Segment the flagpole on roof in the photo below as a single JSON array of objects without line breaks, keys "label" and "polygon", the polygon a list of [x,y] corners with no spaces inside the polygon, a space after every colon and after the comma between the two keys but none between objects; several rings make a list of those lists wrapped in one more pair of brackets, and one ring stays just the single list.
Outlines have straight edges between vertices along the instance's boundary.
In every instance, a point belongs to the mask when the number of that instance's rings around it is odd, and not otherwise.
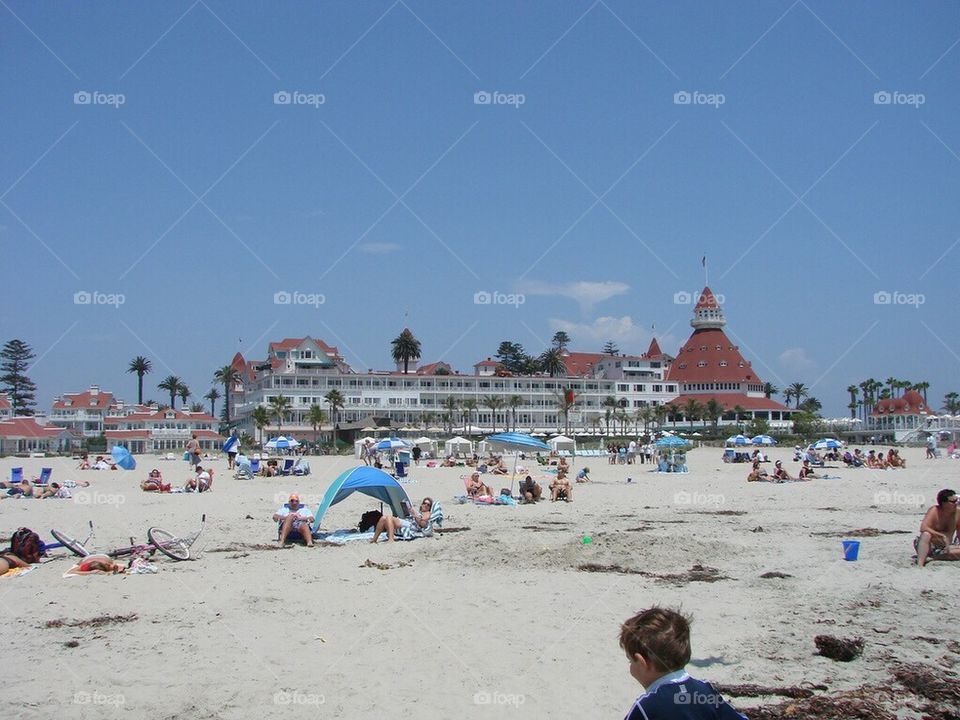
[{"label": "flagpole on roof", "polygon": [[702,265],[704,270],[705,278],[705,287],[709,286],[708,277],[707,259],[705,255],[702,258]]}]

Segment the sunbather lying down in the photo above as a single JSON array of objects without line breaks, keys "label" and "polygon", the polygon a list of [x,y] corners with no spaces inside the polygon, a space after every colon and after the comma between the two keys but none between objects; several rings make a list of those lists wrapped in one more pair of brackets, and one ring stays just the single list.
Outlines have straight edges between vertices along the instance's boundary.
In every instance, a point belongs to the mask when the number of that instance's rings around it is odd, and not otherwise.
[{"label": "sunbather lying down", "polygon": [[388,542],[393,542],[395,533],[402,533],[404,529],[413,527],[414,522],[418,528],[426,528],[429,523],[434,502],[428,497],[423,500],[418,512],[414,513],[412,517],[407,519],[386,515],[380,518],[376,526],[373,538],[370,542],[375,544],[378,540],[381,533],[386,533]]}]

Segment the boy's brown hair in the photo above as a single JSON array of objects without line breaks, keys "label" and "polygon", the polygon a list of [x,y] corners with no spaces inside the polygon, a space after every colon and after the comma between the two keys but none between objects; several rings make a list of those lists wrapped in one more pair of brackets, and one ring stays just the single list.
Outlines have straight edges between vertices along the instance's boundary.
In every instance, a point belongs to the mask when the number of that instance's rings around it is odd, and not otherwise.
[{"label": "boy's brown hair", "polygon": [[639,654],[661,671],[670,672],[682,669],[691,659],[690,632],[690,619],[678,612],[656,606],[640,612],[623,623],[620,635],[620,645],[632,659],[635,654]]}]

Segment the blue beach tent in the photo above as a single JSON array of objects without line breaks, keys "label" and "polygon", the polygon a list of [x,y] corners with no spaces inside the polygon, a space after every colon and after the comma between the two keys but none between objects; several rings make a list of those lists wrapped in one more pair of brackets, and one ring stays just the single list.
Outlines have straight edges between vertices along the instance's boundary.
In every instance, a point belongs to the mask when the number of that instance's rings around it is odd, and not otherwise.
[{"label": "blue beach tent", "polygon": [[327,490],[317,511],[312,528],[315,533],[319,530],[322,519],[329,508],[345,499],[355,492],[366,494],[389,505],[394,515],[401,518],[406,516],[403,501],[410,502],[407,494],[400,483],[390,475],[374,467],[366,466],[359,466],[344,472],[336,478]]}]

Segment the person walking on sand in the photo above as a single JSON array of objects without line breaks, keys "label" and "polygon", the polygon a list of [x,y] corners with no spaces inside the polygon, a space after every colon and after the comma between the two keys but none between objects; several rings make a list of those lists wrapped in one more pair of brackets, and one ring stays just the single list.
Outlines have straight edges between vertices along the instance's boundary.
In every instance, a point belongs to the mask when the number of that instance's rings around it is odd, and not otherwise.
[{"label": "person walking on sand", "polygon": [[191,440],[187,442],[185,450],[189,455],[188,461],[190,462],[193,467],[200,465],[201,459],[201,450],[199,441],[197,439],[197,435],[194,431],[191,436]]},{"label": "person walking on sand", "polygon": [[958,495],[951,489],[944,489],[937,493],[937,505],[928,509],[921,523],[919,536],[914,539],[914,547],[917,553],[917,566],[924,567],[927,562],[935,560],[946,560],[953,561],[960,560],[960,547],[952,543],[957,532],[960,515],[958,508]]}]

